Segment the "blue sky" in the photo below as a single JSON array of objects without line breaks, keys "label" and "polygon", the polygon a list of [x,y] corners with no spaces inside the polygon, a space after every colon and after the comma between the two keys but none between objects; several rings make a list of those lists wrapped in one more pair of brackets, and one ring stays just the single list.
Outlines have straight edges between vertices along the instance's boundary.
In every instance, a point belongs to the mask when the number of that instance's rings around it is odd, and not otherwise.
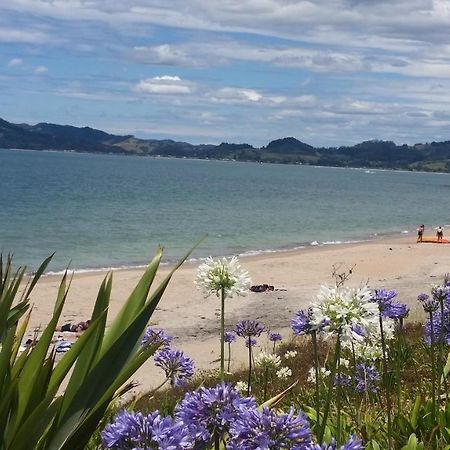
[{"label": "blue sky", "polygon": [[375,138],[410,144],[450,139],[450,1],[444,0],[143,0],[0,0],[0,117],[13,122],[48,122],[92,127],[119,134],[132,134],[146,138],[169,138],[196,143],[245,142],[259,147],[279,137],[292,136],[316,146],[352,144]]}]

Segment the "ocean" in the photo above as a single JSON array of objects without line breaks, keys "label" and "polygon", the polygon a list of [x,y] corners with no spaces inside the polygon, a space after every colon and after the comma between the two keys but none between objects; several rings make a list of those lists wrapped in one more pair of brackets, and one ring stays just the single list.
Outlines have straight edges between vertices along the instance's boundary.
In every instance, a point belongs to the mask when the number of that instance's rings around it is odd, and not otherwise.
[{"label": "ocean", "polygon": [[431,227],[441,225],[450,227],[450,175],[411,172],[336,168],[163,158],[13,150],[0,150],[0,220],[1,226],[0,249],[4,254],[12,252],[17,265],[25,265],[32,272],[49,253],[56,252],[49,271],[59,272],[69,265],[71,269],[78,271],[141,266],[151,259],[158,244],[165,246],[164,261],[169,264],[183,255],[207,233],[205,238],[192,255],[193,260],[209,256],[249,255],[319,245],[329,245],[373,239],[385,235],[400,235],[409,233],[414,242],[417,225],[426,224],[425,236],[434,233]]}]

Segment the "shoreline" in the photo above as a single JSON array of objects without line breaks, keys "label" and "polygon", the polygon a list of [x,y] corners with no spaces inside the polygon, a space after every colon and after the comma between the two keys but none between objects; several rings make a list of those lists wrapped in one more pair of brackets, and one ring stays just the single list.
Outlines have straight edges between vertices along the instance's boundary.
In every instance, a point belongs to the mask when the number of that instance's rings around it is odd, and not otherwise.
[{"label": "shoreline", "polygon": [[[347,285],[356,286],[367,283],[372,288],[396,289],[399,293],[399,300],[408,303],[411,308],[410,320],[423,319],[423,313],[417,304],[417,294],[429,292],[431,285],[440,283],[444,274],[450,271],[450,245],[430,244],[416,244],[416,237],[411,235],[398,238],[383,238],[355,244],[312,246],[304,249],[246,257],[240,259],[241,266],[250,273],[252,284],[269,284],[280,290],[266,293],[250,293],[246,296],[226,299],[226,329],[231,330],[240,319],[254,319],[262,322],[273,331],[280,331],[285,341],[291,340],[290,320],[299,309],[307,308],[310,301],[314,299],[321,284],[332,284],[332,266],[337,265],[342,272],[354,266],[353,273]],[[176,271],[151,320],[150,325],[161,328],[174,337],[173,346],[182,350],[195,361],[198,369],[205,370],[216,369],[219,352],[219,331],[220,302],[214,297],[205,299],[193,284],[198,264],[185,264]],[[106,272],[94,272],[74,275],[60,323],[81,321],[89,318],[98,290]],[[29,335],[37,325],[46,325],[52,312],[61,276],[48,276],[40,280],[32,294],[31,299],[34,305],[29,328]],[[118,312],[123,302],[129,296],[144,270],[127,269],[114,272],[111,299],[108,316],[108,324]],[[139,390],[143,391],[151,389],[162,381],[162,374],[149,360],[134,377],[140,384]],[[232,348],[234,365],[232,370],[245,363],[247,356],[247,350],[239,338]],[[170,270],[169,266],[162,266],[157,275],[152,291]],[[259,349],[266,348],[268,343],[265,336],[258,341]]]},{"label": "shoreline", "polygon": [[[285,246],[276,248],[260,249],[249,249],[239,253],[228,253],[226,254],[190,257],[184,262],[184,265],[197,265],[204,261],[208,256],[217,258],[237,256],[239,259],[246,260],[249,258],[254,258],[265,257],[271,255],[284,254],[294,252],[302,252],[311,249],[324,248],[328,247],[352,245],[387,239],[393,239],[412,238],[414,231],[410,230],[405,230],[401,232],[382,232],[363,238],[351,238],[347,240],[342,240],[318,242],[316,241],[300,243],[293,246]],[[122,264],[117,266],[103,267],[87,267],[70,270],[69,268],[68,273],[72,273],[77,275],[86,274],[105,274],[108,272],[116,272],[134,270],[144,270],[148,263],[143,262],[135,264]],[[62,276],[65,273],[66,269],[60,270],[51,270],[44,273],[41,278]],[[161,262],[161,266],[169,268],[174,267],[181,257],[178,259],[173,259]],[[30,272],[29,277],[36,272]]]}]

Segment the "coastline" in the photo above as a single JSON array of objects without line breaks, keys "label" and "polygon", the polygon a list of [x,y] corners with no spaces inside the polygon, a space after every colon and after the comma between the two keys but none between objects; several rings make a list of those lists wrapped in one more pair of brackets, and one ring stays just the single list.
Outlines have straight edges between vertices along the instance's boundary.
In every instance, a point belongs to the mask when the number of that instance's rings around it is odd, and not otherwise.
[{"label": "coastline", "polygon": [[[290,320],[299,309],[306,308],[317,293],[321,284],[332,284],[333,265],[340,265],[342,272],[354,266],[353,274],[347,284],[352,287],[367,283],[372,288],[398,289],[400,299],[411,306],[411,320],[422,319],[422,314],[417,305],[416,296],[422,292],[429,292],[431,286],[440,282],[444,274],[450,270],[450,245],[428,244],[417,244],[415,236],[408,235],[404,237],[385,237],[365,242],[335,245],[313,246],[301,249],[246,257],[240,260],[242,267],[250,273],[253,284],[269,284],[280,290],[267,293],[251,293],[246,297],[228,299],[226,305],[226,329],[232,329],[238,320],[255,319],[265,323],[267,327],[281,332],[285,340],[291,340]],[[151,321],[151,325],[165,329],[167,333],[174,337],[173,346],[183,350],[195,360],[197,369],[215,369],[219,351],[219,316],[220,302],[215,298],[204,299],[193,283],[198,264],[190,263],[182,266],[174,275]],[[74,275],[61,322],[75,322],[89,318],[100,284],[106,272],[91,272]],[[34,305],[29,328],[30,332],[37,326],[46,324],[53,308],[60,277],[52,275],[41,279],[33,292],[32,301]],[[123,302],[137,283],[144,269],[127,269],[114,272],[111,300],[108,317],[108,322],[117,314]],[[163,377],[149,360],[134,377],[140,384],[139,390],[145,391],[158,384]],[[246,360],[246,349],[243,343],[238,341],[233,347],[233,361],[237,364],[244,364]],[[162,266],[154,283],[159,282],[170,270],[170,266]],[[258,343],[261,347],[268,345],[264,336]]]}]

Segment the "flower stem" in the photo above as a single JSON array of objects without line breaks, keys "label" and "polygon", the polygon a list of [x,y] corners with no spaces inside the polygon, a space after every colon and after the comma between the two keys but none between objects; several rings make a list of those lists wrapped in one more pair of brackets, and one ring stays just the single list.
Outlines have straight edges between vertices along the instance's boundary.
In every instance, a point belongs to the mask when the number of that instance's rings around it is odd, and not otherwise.
[{"label": "flower stem", "polygon": [[434,328],[433,321],[432,312],[430,312],[430,323],[431,345],[431,358],[432,380],[432,419],[433,427],[436,422],[436,374],[435,361],[435,357]]},{"label": "flower stem", "polygon": [[267,367],[266,366],[264,373],[264,381],[263,398],[264,403],[266,400],[267,394],[268,376],[269,372],[269,368]]},{"label": "flower stem", "polygon": [[337,378],[336,393],[337,401],[336,399],[337,417],[337,434],[336,439],[337,443],[337,447],[339,447],[341,442],[341,374],[340,357],[337,362]]},{"label": "flower stem", "polygon": [[379,317],[380,331],[382,348],[383,358],[383,371],[384,381],[386,393],[387,411],[388,425],[388,450],[392,450],[392,422],[391,413],[392,405],[390,391],[390,381],[388,378],[388,371],[387,358],[386,345],[384,333],[382,315],[380,310]]},{"label": "flower stem", "polygon": [[250,338],[249,341],[249,347],[248,345],[249,351],[249,364],[248,379],[247,396],[250,396],[251,388],[251,383],[252,365],[252,346]]},{"label": "flower stem", "polygon": [[231,356],[231,344],[229,341],[228,346],[228,358],[227,371],[229,374],[230,370]]},{"label": "flower stem", "polygon": [[333,384],[336,373],[337,364],[340,358],[341,346],[341,337],[339,332],[337,336],[335,351],[335,355],[331,372],[330,376],[328,389],[325,407],[322,424],[319,431],[318,437],[318,441],[320,444],[323,443],[323,439],[327,422],[331,404],[331,399],[333,391]]},{"label": "flower stem", "polygon": [[315,375],[315,394],[316,412],[316,416],[317,424],[321,423],[320,422],[320,377],[319,360],[318,351],[317,338],[317,334],[315,330],[311,334],[312,338],[313,350],[314,355]]},{"label": "flower stem", "polygon": [[224,380],[224,340],[225,318],[225,291],[223,287],[221,290],[221,334],[220,338],[221,342],[221,348],[220,375],[220,379],[222,383]]}]

